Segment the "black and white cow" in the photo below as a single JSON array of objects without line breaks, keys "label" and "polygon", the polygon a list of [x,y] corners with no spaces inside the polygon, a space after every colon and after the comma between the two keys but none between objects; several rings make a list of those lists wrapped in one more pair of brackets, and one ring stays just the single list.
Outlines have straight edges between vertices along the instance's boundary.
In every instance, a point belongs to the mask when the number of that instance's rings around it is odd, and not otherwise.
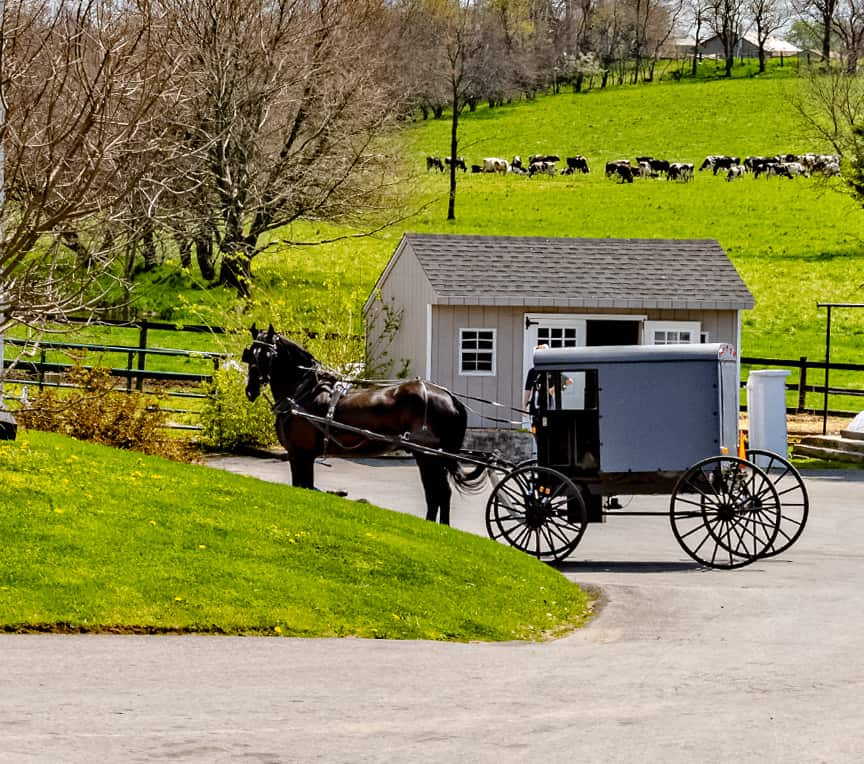
[{"label": "black and white cow", "polygon": [[427,156],[426,163],[427,171],[435,169],[441,171],[439,172],[444,172],[444,165],[440,157],[432,156]]},{"label": "black and white cow", "polygon": [[633,183],[634,178],[633,169],[630,164],[629,160],[624,159],[620,160],[616,160],[606,163],[605,172],[607,178],[615,177],[622,182]]},{"label": "black and white cow", "polygon": [[562,174],[569,175],[579,172],[583,174],[589,174],[589,167],[586,157],[580,155],[573,157],[567,157],[566,160],[567,167],[562,172]]},{"label": "black and white cow", "polygon": [[461,169],[464,173],[467,169],[467,167],[464,159],[462,156],[458,156],[454,161],[451,157],[446,157],[444,161],[448,167],[453,163],[457,169]]},{"label": "black and white cow", "polygon": [[743,165],[732,165],[727,171],[726,180],[728,182],[738,178],[742,178],[746,173],[746,167]]},{"label": "black and white cow", "polygon": [[688,182],[694,180],[694,164],[682,162],[670,162],[666,176],[667,180]]},{"label": "black and white cow", "polygon": [[539,174],[555,175],[556,168],[554,162],[550,161],[535,161],[531,162],[528,169],[528,173],[529,177]]}]

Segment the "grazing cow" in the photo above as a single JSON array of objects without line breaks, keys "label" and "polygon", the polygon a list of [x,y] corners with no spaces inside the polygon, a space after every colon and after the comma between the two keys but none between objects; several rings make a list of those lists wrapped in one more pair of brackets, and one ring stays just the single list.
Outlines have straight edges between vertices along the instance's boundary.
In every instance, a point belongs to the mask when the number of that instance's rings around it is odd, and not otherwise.
[{"label": "grazing cow", "polygon": [[785,177],[791,179],[800,175],[806,175],[806,171],[803,165],[798,162],[778,162],[769,166],[767,172],[768,176]]},{"label": "grazing cow", "polygon": [[708,155],[698,169],[701,171],[710,168],[715,176],[721,168],[727,170],[732,166],[741,164],[740,158],[726,155]]},{"label": "grazing cow", "polygon": [[483,172],[483,168],[481,165],[473,164],[471,166],[471,171],[473,174],[477,174]]},{"label": "grazing cow", "polygon": [[499,158],[492,157],[483,159],[483,173],[495,173],[506,174],[509,168],[508,162],[506,160]]},{"label": "grazing cow", "polygon": [[826,177],[838,176],[841,174],[839,162],[830,162],[822,166],[820,170]]},{"label": "grazing cow", "polygon": [[656,159],[650,159],[649,164],[653,174],[658,175],[663,174],[667,174],[669,169],[670,164],[668,160]]},{"label": "grazing cow", "polygon": [[465,161],[463,157],[459,156],[454,160],[450,157],[446,157],[444,161],[448,167],[453,163],[457,169],[461,169],[464,173],[467,169]]},{"label": "grazing cow", "polygon": [[542,173],[555,176],[555,163],[550,161],[533,161],[529,166],[528,173],[529,177],[533,177],[534,175]]},{"label": "grazing cow", "polygon": [[547,155],[533,155],[529,156],[529,165],[538,162],[550,162],[555,163],[560,161],[560,156],[553,154]]},{"label": "grazing cow", "polygon": [[605,173],[607,178],[615,176],[622,182],[633,183],[634,178],[633,173],[633,169],[630,165],[629,160],[615,160],[606,164]]},{"label": "grazing cow", "polygon": [[530,171],[521,166],[512,166],[511,164],[510,171],[512,174],[521,175],[528,175]]},{"label": "grazing cow", "polygon": [[729,156],[719,156],[715,158],[713,166],[713,173],[715,177],[720,170],[727,170],[734,166],[740,165],[741,161],[739,157]]},{"label": "grazing cow", "polygon": [[569,175],[579,171],[583,174],[589,174],[589,169],[587,159],[583,155],[578,155],[574,157],[567,157],[566,160],[567,167],[561,173]]},{"label": "grazing cow", "polygon": [[744,166],[748,172],[755,172],[756,166],[767,161],[771,161],[770,158],[762,156],[748,156],[744,161]]},{"label": "grazing cow", "polygon": [[639,177],[644,179],[652,177],[652,172],[650,164],[648,161],[639,161],[638,164],[637,170]]},{"label": "grazing cow", "polygon": [[726,178],[727,182],[734,180],[734,179],[744,177],[747,168],[743,165],[733,165],[728,169]]},{"label": "grazing cow", "polygon": [[515,155],[511,163],[511,168],[516,168],[523,169],[523,165],[522,160],[520,155]]},{"label": "grazing cow", "polygon": [[681,162],[671,162],[666,175],[667,180],[671,180],[687,182],[694,180],[694,164]]},{"label": "grazing cow", "polygon": [[772,157],[767,159],[763,159],[754,163],[752,169],[755,178],[757,178],[763,174],[767,175],[770,174],[771,169],[778,164]]},{"label": "grazing cow", "polygon": [[427,171],[434,169],[444,172],[444,165],[442,161],[439,157],[431,156],[427,156],[426,163]]}]

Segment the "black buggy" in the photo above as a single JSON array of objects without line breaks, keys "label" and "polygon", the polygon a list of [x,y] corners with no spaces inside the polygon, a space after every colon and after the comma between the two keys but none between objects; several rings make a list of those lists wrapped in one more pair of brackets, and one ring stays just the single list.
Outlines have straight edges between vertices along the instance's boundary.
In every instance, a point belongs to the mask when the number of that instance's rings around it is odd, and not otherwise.
[{"label": "black buggy", "polygon": [[617,496],[643,494],[671,494],[669,516],[674,535],[688,556],[709,567],[736,568],[784,551],[796,541],[806,524],[809,500],[799,472],[782,455],[740,447],[738,421],[739,400],[738,367],[733,346],[721,344],[565,348],[534,351],[536,409],[532,416],[538,459],[498,474],[485,510],[488,535],[548,562],[562,561],[573,553],[589,524],[617,515],[663,515],[667,513],[628,511],[620,507]]}]

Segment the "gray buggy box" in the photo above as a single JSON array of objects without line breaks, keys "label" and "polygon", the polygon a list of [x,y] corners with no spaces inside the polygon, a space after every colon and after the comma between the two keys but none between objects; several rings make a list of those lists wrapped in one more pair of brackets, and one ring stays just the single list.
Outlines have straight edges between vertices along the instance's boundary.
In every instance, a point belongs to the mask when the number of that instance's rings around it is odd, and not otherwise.
[{"label": "gray buggy box", "polygon": [[[737,355],[733,345],[701,344],[559,348],[537,350],[534,354],[534,367],[554,379],[555,373],[578,389],[570,404],[572,427],[554,426],[557,419],[563,425],[568,418],[566,399],[556,411],[553,404],[538,417],[538,449],[541,465],[544,461],[544,451],[570,454],[551,459],[550,465],[565,472],[599,476],[614,473],[681,473],[705,457],[737,454],[739,394]],[[550,438],[576,438],[567,448],[541,449],[543,432]],[[600,452],[588,463],[581,461],[585,448],[578,440],[592,440],[591,448]]]}]

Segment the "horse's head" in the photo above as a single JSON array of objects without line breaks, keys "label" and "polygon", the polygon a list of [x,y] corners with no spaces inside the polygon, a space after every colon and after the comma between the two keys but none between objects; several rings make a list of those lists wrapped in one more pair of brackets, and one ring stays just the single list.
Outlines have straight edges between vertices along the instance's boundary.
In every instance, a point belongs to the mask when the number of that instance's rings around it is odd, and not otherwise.
[{"label": "horse's head", "polygon": [[[297,344],[279,335],[271,324],[267,330],[258,330],[254,324],[251,329],[252,344],[243,351],[242,359],[248,366],[246,393],[248,399],[253,402],[260,394],[262,387],[271,384],[280,389],[282,395],[290,395],[298,383],[316,363],[313,356]],[[274,395],[281,396],[274,388]]]}]

